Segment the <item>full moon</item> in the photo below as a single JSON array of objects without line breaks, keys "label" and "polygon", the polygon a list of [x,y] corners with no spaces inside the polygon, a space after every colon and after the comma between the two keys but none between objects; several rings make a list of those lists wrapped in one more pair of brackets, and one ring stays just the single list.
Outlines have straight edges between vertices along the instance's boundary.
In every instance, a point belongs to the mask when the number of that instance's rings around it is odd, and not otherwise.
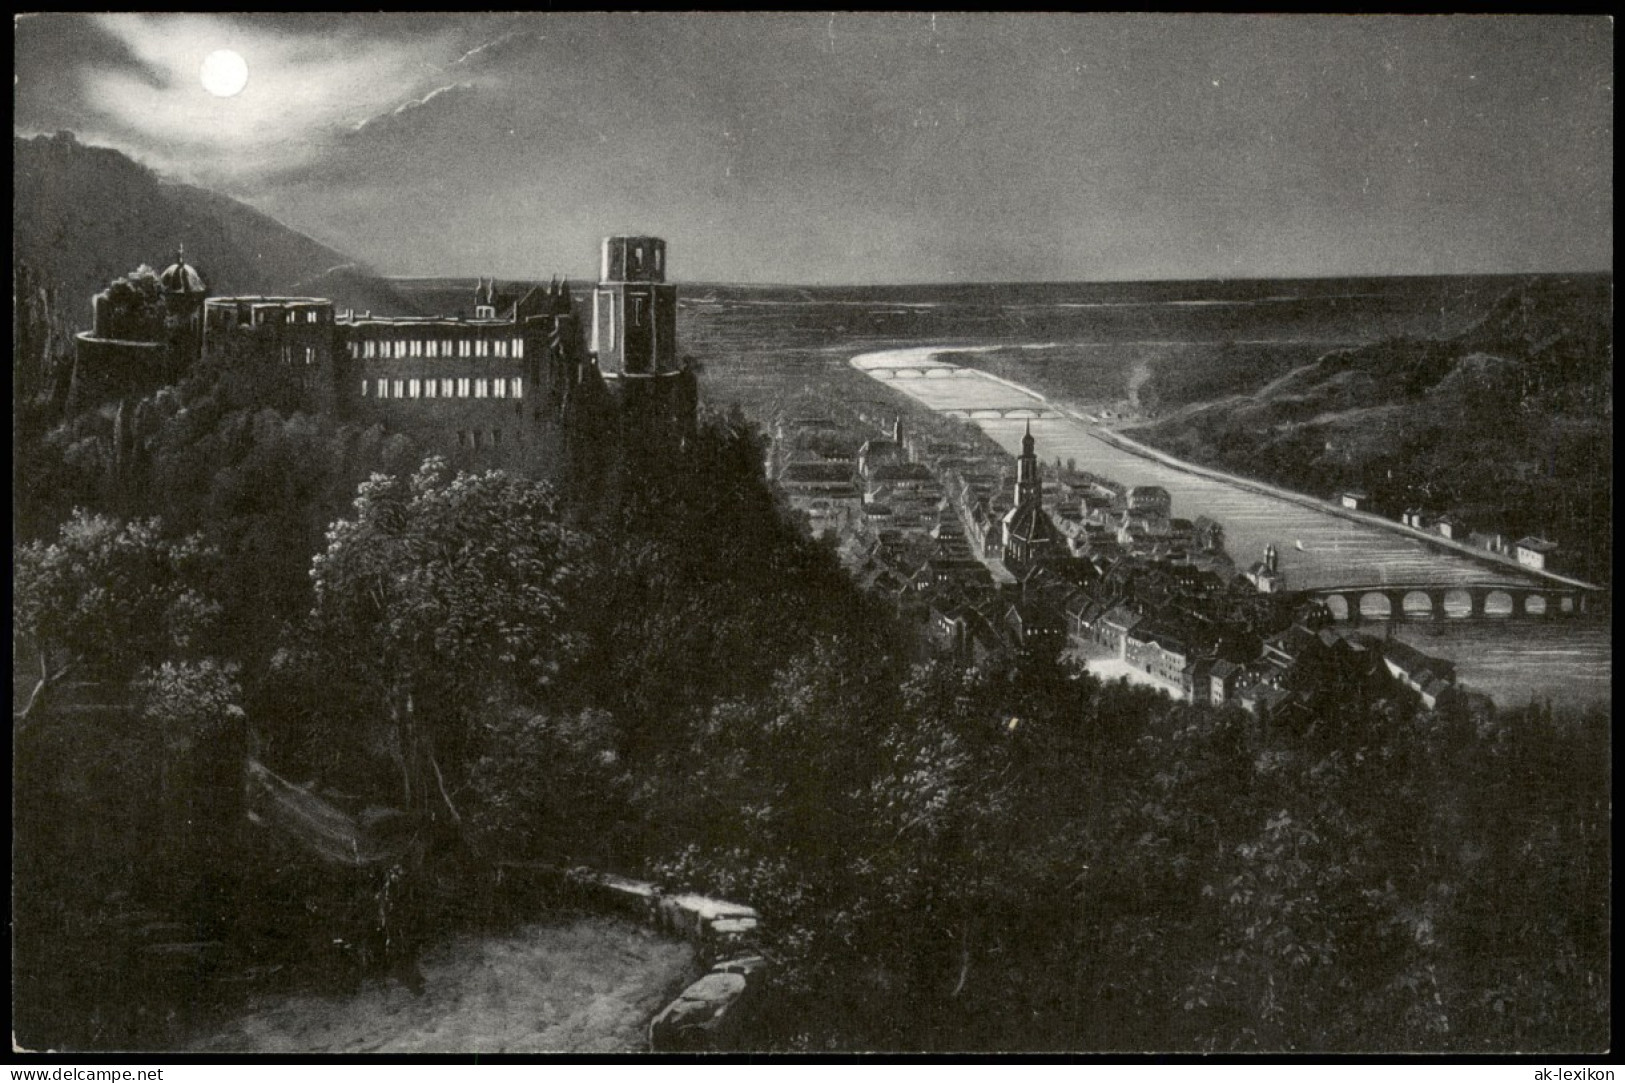
[{"label": "full moon", "polygon": [[218,50],[208,55],[202,64],[201,75],[202,86],[211,94],[220,97],[234,96],[243,90],[248,78],[248,69],[245,59],[238,53],[231,50]]}]

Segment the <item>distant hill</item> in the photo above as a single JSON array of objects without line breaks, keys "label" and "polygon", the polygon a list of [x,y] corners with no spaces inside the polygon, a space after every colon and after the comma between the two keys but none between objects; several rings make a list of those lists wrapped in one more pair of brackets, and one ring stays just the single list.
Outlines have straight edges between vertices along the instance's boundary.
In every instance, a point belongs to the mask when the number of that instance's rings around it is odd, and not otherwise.
[{"label": "distant hill", "polygon": [[57,283],[69,312],[79,305],[87,323],[90,296],[111,281],[145,263],[159,270],[171,260],[177,245],[184,244],[187,260],[199,269],[215,295],[313,292],[319,287],[340,306],[410,314],[415,311],[403,296],[352,259],[240,202],[202,188],[170,182],[117,151],[80,143],[70,132],[27,139],[14,136],[14,259]]},{"label": "distant hill", "polygon": [[1379,510],[1395,516],[1407,506],[1456,515],[1478,530],[1545,535],[1562,544],[1567,568],[1595,580],[1609,579],[1611,562],[1612,404],[1612,281],[1606,276],[1544,276],[1513,284],[1477,320],[1455,335],[1431,340],[1397,338],[1330,352],[1281,374],[1228,370],[1201,401],[1191,401],[1136,433],[1140,438],[1179,456],[1328,497],[1348,487],[1368,490]]}]

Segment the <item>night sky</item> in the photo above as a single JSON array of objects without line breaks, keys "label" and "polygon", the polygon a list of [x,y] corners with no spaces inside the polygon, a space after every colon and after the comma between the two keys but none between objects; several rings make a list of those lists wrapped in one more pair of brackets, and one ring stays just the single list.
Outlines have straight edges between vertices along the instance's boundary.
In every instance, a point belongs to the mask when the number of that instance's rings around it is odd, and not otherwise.
[{"label": "night sky", "polygon": [[[643,231],[668,238],[676,280],[831,283],[1069,280],[1611,270],[1613,23],[1602,17],[1461,16],[839,15],[25,16],[16,26],[16,127],[19,135],[70,129],[85,142],[117,147],[166,176],[228,193],[388,274],[590,275],[598,236]],[[241,53],[250,74],[241,94],[216,98],[199,81],[204,57],[221,48]]]}]

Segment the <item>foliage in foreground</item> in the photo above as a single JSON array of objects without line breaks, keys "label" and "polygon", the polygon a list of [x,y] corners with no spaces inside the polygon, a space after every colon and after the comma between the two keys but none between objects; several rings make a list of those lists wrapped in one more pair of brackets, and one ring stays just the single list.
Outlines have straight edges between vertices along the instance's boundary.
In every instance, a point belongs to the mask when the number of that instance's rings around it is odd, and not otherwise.
[{"label": "foliage in foreground", "polygon": [[[760,449],[736,419],[712,419],[685,455],[625,468],[613,503],[572,518],[550,487],[497,474],[455,475],[438,464],[366,481],[315,557],[306,617],[286,627],[275,657],[193,658],[157,619],[144,631],[139,704],[126,712],[45,713],[18,736],[18,981],[34,1043],[96,1048],[163,1043],[179,1033],[162,1012],[219,986],[201,970],[154,970],[130,925],[180,919],[188,939],[227,943],[259,967],[289,966],[348,931],[342,912],[377,913],[384,898],[404,925],[478,921],[481,879],[498,858],[601,864],[752,902],[763,912],[779,984],[758,1040],[779,1049],[1591,1050],[1608,1044],[1608,827],[1607,720],[1521,712],[1486,718],[1423,711],[1404,695],[1354,702],[1298,731],[1260,731],[1241,713],[1180,707],[1153,693],[1047,665],[971,673],[944,664],[908,669],[901,631],[846,581],[829,550],[798,535],[759,479]],[[434,849],[383,878],[301,875],[289,861],[262,868],[237,834],[178,831],[183,822],[238,823],[228,784],[242,753],[241,707],[277,767],[371,805],[405,809]],[[28,626],[67,645],[74,592],[52,594],[48,546],[19,556],[19,598],[42,598]],[[199,583],[176,571],[150,599],[142,575],[113,577],[163,612]],[[116,1017],[140,986],[157,1009],[142,1018]],[[109,522],[94,536],[116,540],[141,525]],[[83,640],[76,649],[107,654],[130,644]],[[87,528],[76,520],[55,544],[71,547]]]}]

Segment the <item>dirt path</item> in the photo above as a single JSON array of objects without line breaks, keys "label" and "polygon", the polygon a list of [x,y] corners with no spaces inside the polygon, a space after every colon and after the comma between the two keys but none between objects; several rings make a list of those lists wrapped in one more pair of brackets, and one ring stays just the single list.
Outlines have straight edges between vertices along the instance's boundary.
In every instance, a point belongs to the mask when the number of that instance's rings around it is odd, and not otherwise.
[{"label": "dirt path", "polygon": [[370,980],[354,995],[281,994],[262,998],[237,1019],[190,1044],[190,1051],[291,1053],[639,1052],[646,1048],[646,1024],[695,973],[693,948],[627,922],[603,918],[582,918],[565,924],[528,926],[508,936],[459,937],[425,953],[420,963],[427,989],[420,998],[390,979]]}]

